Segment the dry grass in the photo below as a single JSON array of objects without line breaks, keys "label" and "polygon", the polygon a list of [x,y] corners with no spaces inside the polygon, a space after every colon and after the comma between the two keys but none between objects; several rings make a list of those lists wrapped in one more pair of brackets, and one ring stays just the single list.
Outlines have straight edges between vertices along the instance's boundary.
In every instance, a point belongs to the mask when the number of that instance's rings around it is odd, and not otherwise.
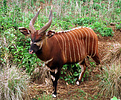
[{"label": "dry grass", "polygon": [[100,92],[103,96],[111,98],[111,97],[116,96],[116,97],[121,99],[121,44],[117,44],[119,45],[115,45],[114,49],[110,51],[111,52],[107,54],[102,61],[102,62],[107,64],[107,65],[103,67],[103,70],[101,75],[100,76],[101,81],[100,82]]},{"label": "dry grass", "polygon": [[0,100],[28,100],[29,96],[28,98],[27,92],[28,93],[27,91],[28,77],[25,73],[21,72],[15,67],[10,67],[12,68],[5,68],[0,71]]},{"label": "dry grass", "polygon": [[100,92],[103,96],[107,97],[111,97],[110,98],[114,96],[115,96],[121,99],[121,64],[120,63],[118,64],[113,64],[110,66],[108,67],[110,68],[104,67],[104,71],[102,73],[100,77],[101,78],[100,87]]},{"label": "dry grass", "polygon": [[32,81],[38,84],[46,83],[46,85],[52,84],[51,83],[51,82],[50,78],[51,80],[50,75],[49,68],[46,66],[43,66],[39,67],[35,68],[35,69],[32,74],[31,77],[31,81]]},{"label": "dry grass", "polygon": [[117,62],[120,62],[121,64],[121,44],[117,43],[116,43],[113,45],[114,49],[113,50],[109,50],[111,51],[106,55],[104,57],[102,61],[102,63],[106,63],[107,65],[107,63],[111,65],[112,63],[116,62],[118,64]]}]

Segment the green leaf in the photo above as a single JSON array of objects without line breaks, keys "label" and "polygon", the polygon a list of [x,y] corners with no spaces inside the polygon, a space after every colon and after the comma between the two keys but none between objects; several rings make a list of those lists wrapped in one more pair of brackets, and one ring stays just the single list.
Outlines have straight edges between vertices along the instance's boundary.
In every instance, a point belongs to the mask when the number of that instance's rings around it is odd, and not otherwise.
[{"label": "green leaf", "polygon": [[115,97],[111,98],[111,100],[121,100],[116,98],[118,97],[113,96]]}]

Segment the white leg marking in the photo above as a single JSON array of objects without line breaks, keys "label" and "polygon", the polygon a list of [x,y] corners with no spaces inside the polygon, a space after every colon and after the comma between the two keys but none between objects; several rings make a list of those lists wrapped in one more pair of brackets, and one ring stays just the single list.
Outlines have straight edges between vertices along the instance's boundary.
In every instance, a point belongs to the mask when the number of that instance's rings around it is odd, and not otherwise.
[{"label": "white leg marking", "polygon": [[77,81],[76,84],[79,85],[79,81]]},{"label": "white leg marking", "polygon": [[[84,72],[84,68],[83,65],[80,65],[81,69],[81,72],[79,76],[79,80],[80,78],[81,77],[83,72]],[[80,80],[80,81],[81,81],[82,80]]]},{"label": "white leg marking", "polygon": [[56,98],[56,95],[54,94],[52,94],[52,97]]},{"label": "white leg marking", "polygon": [[58,70],[59,69],[55,69],[55,74],[57,74]]},{"label": "white leg marking", "polygon": [[51,74],[51,78],[54,82],[55,81],[55,77],[52,75]]}]

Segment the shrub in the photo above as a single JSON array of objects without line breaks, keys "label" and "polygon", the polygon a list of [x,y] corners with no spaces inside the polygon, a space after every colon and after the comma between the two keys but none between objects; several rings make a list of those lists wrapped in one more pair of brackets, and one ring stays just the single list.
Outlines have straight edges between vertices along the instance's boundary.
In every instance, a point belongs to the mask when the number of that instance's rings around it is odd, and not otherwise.
[{"label": "shrub", "polygon": [[[67,64],[62,67],[61,75],[65,77],[61,77],[59,78],[63,79],[70,84],[75,84],[75,83],[77,80],[81,72],[81,68],[79,64],[78,63],[76,64]],[[83,80],[87,77],[89,77],[89,74],[86,70],[81,81],[85,81]]]},{"label": "shrub", "polygon": [[95,32],[99,32],[101,35],[102,36],[113,36],[113,32],[114,33],[112,29],[111,28],[106,26],[105,24],[98,21],[97,21],[91,25],[90,26],[91,28],[95,30]]},{"label": "shrub", "polygon": [[97,21],[96,20],[94,17],[89,18],[91,17],[86,17],[84,18],[77,18],[76,21],[75,19],[73,23],[76,25],[77,24],[81,26],[85,25],[86,24],[91,24]]},{"label": "shrub", "polygon": [[27,90],[28,77],[25,73],[21,72],[15,67],[10,67],[12,68],[6,68],[1,71],[0,72],[0,100],[23,100],[28,99]]},{"label": "shrub", "polygon": [[113,36],[113,32],[114,33],[112,29],[109,27],[107,27],[105,23],[100,21],[99,20],[94,18],[95,17],[88,18],[90,17],[86,17],[84,18],[79,18],[73,21],[74,24],[76,25],[76,24],[81,26],[92,27],[90,28],[94,29],[95,32],[99,32],[101,35],[102,36]]},{"label": "shrub", "polygon": [[121,22],[118,24],[116,24],[116,29],[119,30],[121,29]]}]

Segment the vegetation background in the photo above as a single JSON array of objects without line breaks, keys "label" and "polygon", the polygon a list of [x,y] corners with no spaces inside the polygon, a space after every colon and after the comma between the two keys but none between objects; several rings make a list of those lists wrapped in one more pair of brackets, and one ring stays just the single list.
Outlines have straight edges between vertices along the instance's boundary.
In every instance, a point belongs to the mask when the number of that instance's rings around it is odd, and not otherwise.
[{"label": "vegetation background", "polygon": [[[53,5],[53,19],[51,27],[49,29],[57,31],[69,30],[75,27],[86,26],[86,27],[90,27],[96,32],[98,36],[109,37],[113,37],[114,33],[111,27],[108,26],[113,25],[115,26],[117,30],[121,30],[121,0],[0,0],[0,55],[0,86],[0,91],[2,91],[0,94],[0,98],[4,99],[7,98],[14,100],[15,98],[22,99],[26,96],[22,94],[27,90],[28,87],[23,84],[22,84],[24,81],[27,86],[28,82],[28,78],[27,77],[32,76],[34,69],[40,66],[42,67],[43,62],[39,60],[36,56],[37,55],[31,55],[27,52],[30,47],[30,38],[27,38],[20,33],[18,29],[18,27],[24,27],[29,28],[29,23],[31,19],[35,14],[40,6],[41,6],[41,10],[37,20],[35,24],[36,29],[40,29],[43,26],[48,22],[49,10],[50,12],[51,5]],[[100,85],[102,89],[103,86],[102,93],[103,96],[106,91],[107,95],[104,97],[108,97],[110,98],[114,96],[114,95],[121,99],[119,91],[121,91],[121,85],[119,81],[121,80],[120,69],[120,63],[117,64],[119,65],[115,64],[111,67],[109,66],[111,69],[111,71],[104,68],[104,73],[100,75],[107,75],[102,77],[101,81]],[[76,78],[81,70],[78,64],[74,64],[76,65],[64,65],[61,73],[62,75],[61,79],[62,79],[70,84],[75,84]],[[117,81],[111,81],[117,77],[115,77],[109,77],[112,72],[113,72],[119,73],[118,76]],[[90,73],[87,71],[84,76],[84,78],[88,78],[88,77]],[[90,66],[96,66],[94,62],[90,60]],[[11,71],[11,69],[15,69],[20,71],[21,73],[20,74],[17,70],[16,72]],[[50,100],[51,96],[43,96],[43,98],[49,98],[49,100]],[[110,91],[104,87],[106,87],[109,86]],[[120,48],[119,49],[119,55],[121,55]],[[76,69],[76,71],[73,70]],[[115,76],[115,73],[113,75]],[[114,68],[116,67],[117,69]],[[27,74],[28,76],[26,77]],[[19,92],[14,92],[17,91]],[[42,98],[37,98],[40,99]]]}]

